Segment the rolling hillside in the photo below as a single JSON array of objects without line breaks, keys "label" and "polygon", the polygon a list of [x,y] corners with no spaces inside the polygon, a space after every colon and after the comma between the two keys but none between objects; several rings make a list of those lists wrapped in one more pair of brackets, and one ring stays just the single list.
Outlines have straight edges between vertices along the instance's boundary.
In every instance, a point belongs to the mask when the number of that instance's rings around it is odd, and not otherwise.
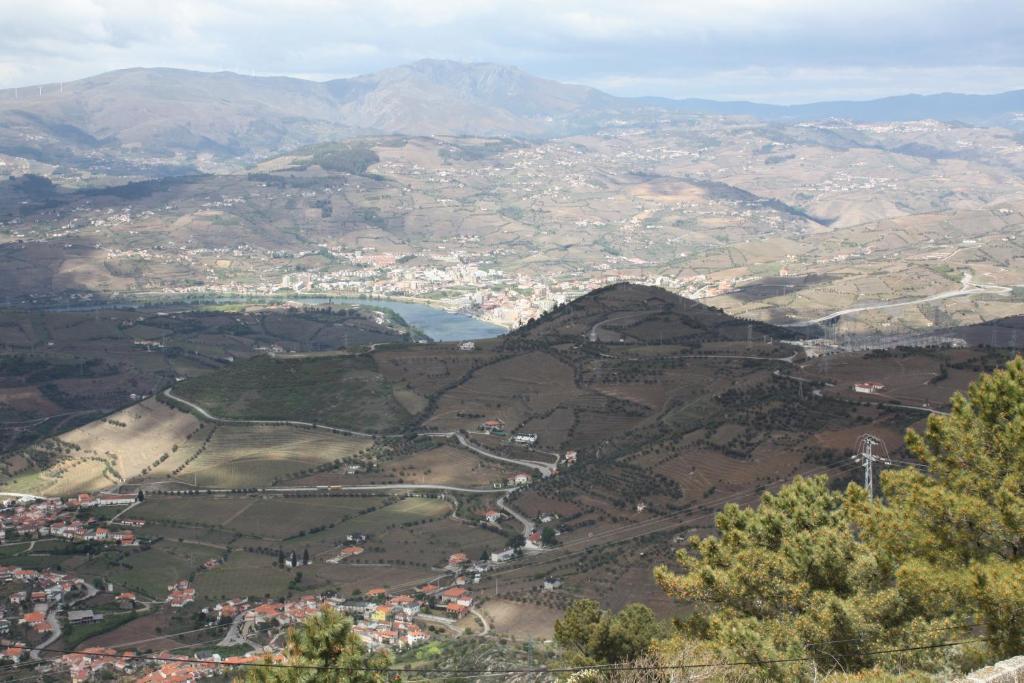
[{"label": "rolling hillside", "polygon": [[843,118],[859,121],[893,121],[927,119],[1018,126],[1024,105],[1024,90],[994,95],[910,95],[863,102],[830,102],[783,106],[691,99],[619,98],[585,86],[566,84],[533,76],[515,67],[494,64],[423,60],[370,74],[322,82],[282,77],[251,77],[229,72],[200,72],[163,68],[119,70],[64,84],[46,84],[0,91],[0,153],[49,164],[99,162],[116,167],[130,157],[144,158],[149,168],[164,162],[170,169],[196,155],[229,158],[255,158],[307,144],[366,134],[473,135],[541,138],[586,132],[603,125],[651,121],[672,113],[747,116],[768,120],[804,120]]}]

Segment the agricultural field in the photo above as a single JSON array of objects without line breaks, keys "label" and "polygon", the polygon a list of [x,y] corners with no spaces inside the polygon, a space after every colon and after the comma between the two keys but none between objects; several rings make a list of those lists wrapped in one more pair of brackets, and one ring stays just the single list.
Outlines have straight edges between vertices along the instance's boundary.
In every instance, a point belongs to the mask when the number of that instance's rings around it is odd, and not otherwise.
[{"label": "agricultural field", "polygon": [[174,471],[174,476],[177,480],[200,487],[221,488],[241,488],[266,486],[307,473],[324,465],[338,466],[366,450],[372,443],[371,439],[337,434],[322,430],[281,425],[228,425],[216,425],[199,456]]},{"label": "agricultural field", "polygon": [[175,395],[196,403],[218,417],[263,420],[295,420],[369,432],[398,432],[409,424],[411,416],[394,397],[393,388],[378,371],[373,356],[361,355],[283,359],[259,357],[235,364],[226,372],[182,382],[174,387]]},{"label": "agricultural field", "polygon": [[223,563],[212,569],[199,572],[196,577],[195,584],[198,600],[205,604],[217,602],[221,600],[249,596],[260,599],[265,596],[282,597],[289,593],[289,586],[293,573],[285,569],[272,567],[272,558],[244,552],[232,552]]},{"label": "agricultural field", "polygon": [[562,611],[529,604],[524,604],[501,599],[487,601],[480,609],[495,631],[520,639],[546,639],[553,637],[554,622],[561,617]]},{"label": "agricultural field", "polygon": [[[353,485],[385,482],[390,483],[433,484],[466,487],[485,487],[495,484],[505,485],[507,478],[517,470],[511,465],[487,459],[460,447],[453,441],[422,450],[416,450],[411,453],[382,458],[373,471],[337,477],[337,482],[347,485]],[[318,480],[323,484],[327,480]]]},{"label": "agricultural field", "polygon": [[130,407],[51,439],[47,439],[21,451],[21,455],[32,467],[17,474],[6,486],[38,495],[68,495],[82,491],[92,491],[116,485],[167,469],[199,448],[205,433],[203,424],[191,415],[174,409],[153,399],[148,399]]},{"label": "agricultural field", "polygon": [[221,556],[222,550],[193,543],[179,543],[175,541],[165,540],[151,547],[100,555],[79,567],[77,571],[84,577],[99,577],[152,599],[163,600],[167,594],[167,586],[190,576],[207,560]]},{"label": "agricultural field", "polygon": [[183,378],[205,375],[228,365],[231,361],[274,351],[285,354],[355,348],[377,343],[401,342],[416,338],[400,319],[353,306],[306,308],[276,304],[197,305],[192,308],[170,305],[115,308],[84,311],[0,310],[0,455],[45,436],[60,433],[130,405]]}]

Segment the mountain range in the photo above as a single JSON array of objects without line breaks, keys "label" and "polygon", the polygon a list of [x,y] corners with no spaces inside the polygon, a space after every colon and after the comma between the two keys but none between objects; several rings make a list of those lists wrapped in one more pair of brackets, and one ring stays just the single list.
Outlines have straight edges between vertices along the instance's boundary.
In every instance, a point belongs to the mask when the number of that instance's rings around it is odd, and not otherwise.
[{"label": "mountain range", "polygon": [[1024,126],[1024,90],[992,95],[908,95],[868,101],[839,101],[786,106],[696,99],[621,98],[587,87],[538,78],[512,66],[424,60],[358,77],[319,82],[285,77],[252,77],[229,72],[201,72],[163,68],[138,68],[115,71],[72,82],[0,91],[0,152],[51,163],[76,155],[131,153],[169,156],[207,153],[219,157],[256,157],[310,143],[353,136],[380,134],[509,136],[535,139],[592,131],[603,126],[641,123],[676,114],[745,116],[769,121],[795,121],[840,118],[867,122],[930,119],[985,125]]}]

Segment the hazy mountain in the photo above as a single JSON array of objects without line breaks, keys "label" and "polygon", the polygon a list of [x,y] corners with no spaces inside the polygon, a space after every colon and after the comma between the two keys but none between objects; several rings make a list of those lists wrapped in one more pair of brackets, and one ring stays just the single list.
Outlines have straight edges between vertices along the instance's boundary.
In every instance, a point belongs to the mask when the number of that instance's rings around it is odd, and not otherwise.
[{"label": "hazy mountain", "polygon": [[868,121],[934,118],[972,123],[1005,121],[1024,108],[1024,91],[988,96],[957,95],[903,96],[865,102],[832,102],[792,106],[654,98],[618,98],[594,89],[538,78],[514,67],[433,60],[423,61],[358,77],[321,82],[279,77],[251,77],[228,72],[210,73],[171,69],[124,69],[69,83],[0,91],[0,152],[51,163],[161,156],[180,163],[205,152],[219,157],[260,156],[314,142],[375,133],[546,137],[590,130],[623,117],[645,120],[669,111],[753,116],[768,119],[814,119],[837,117]]},{"label": "hazy mountain", "polygon": [[775,105],[741,101],[719,101],[695,99],[638,98],[645,104],[693,113],[748,116],[765,120],[809,120],[840,118],[860,122],[904,121],[928,119],[976,124],[1013,124],[1020,125],[1024,114],[1024,89],[991,95],[974,95],[951,93],[928,95],[909,94],[864,101],[831,101],[794,105]]}]

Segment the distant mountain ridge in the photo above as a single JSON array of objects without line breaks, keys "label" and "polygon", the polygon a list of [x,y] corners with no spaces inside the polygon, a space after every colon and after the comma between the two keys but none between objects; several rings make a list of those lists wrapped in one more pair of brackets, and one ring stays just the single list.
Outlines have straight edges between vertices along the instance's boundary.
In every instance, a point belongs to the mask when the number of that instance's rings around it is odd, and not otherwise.
[{"label": "distant mountain ridge", "polygon": [[71,154],[82,156],[131,152],[161,156],[208,154],[218,156],[256,157],[316,142],[369,134],[452,135],[540,138],[587,132],[623,119],[643,121],[669,112],[748,116],[770,120],[809,120],[836,117],[864,121],[893,121],[929,118],[970,123],[1024,125],[1024,90],[994,95],[910,95],[863,102],[829,102],[788,106],[692,99],[622,98],[592,88],[540,78],[514,67],[493,64],[425,60],[357,77],[320,82],[284,77],[251,77],[228,72],[213,73],[161,68],[140,68],[115,71],[68,83],[0,91],[0,152],[56,164]]},{"label": "distant mountain ridge", "polygon": [[1007,117],[1024,114],[1024,89],[995,94],[981,95],[946,93],[927,95],[911,94],[861,101],[846,100],[828,101],[794,105],[776,105],[742,101],[719,101],[700,99],[639,98],[641,102],[685,112],[725,115],[748,116],[765,120],[785,120],[796,121],[834,118],[847,119],[857,122],[878,122],[932,119],[950,122],[1001,124],[1008,125],[1014,123]]}]

